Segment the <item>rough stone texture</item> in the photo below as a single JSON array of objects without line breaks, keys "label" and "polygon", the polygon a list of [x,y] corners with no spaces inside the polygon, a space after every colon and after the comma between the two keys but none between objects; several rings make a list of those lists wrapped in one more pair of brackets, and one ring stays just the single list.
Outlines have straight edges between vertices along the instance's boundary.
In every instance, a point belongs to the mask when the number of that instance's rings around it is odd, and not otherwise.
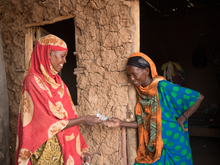
[{"label": "rough stone texture", "polygon": [[0,28],[0,104],[1,102],[0,107],[0,164],[2,164],[9,165],[10,163],[9,153],[10,143],[9,138],[10,140],[9,131],[9,114],[8,99],[8,95],[6,77],[5,68],[3,54],[2,40],[1,33],[1,26]]},{"label": "rough stone texture", "polygon": [[[2,29],[2,34],[7,81],[9,97],[10,123],[10,128],[11,138],[10,142],[11,148],[10,152],[11,164],[14,164],[14,154],[16,138],[18,107],[20,99],[20,89],[23,76],[23,72],[16,72],[15,69],[24,69],[25,37],[27,30],[24,26],[26,24],[51,20],[59,16],[73,14],[75,22],[77,43],[76,50],[79,54],[77,56],[77,66],[86,68],[86,72],[77,75],[78,99],[78,104],[77,109],[79,117],[88,114],[96,115],[97,111],[104,115],[118,117],[125,120],[127,112],[127,106],[129,102],[128,90],[129,86],[121,85],[128,82],[125,71],[126,61],[129,56],[132,52],[132,43],[126,42],[131,39],[133,33],[130,27],[135,25],[131,15],[132,1],[118,0],[60,0],[60,6],[58,0],[25,0],[21,1],[13,0],[6,1],[0,1],[0,21]],[[92,157],[92,164],[102,165],[102,157],[103,155],[104,164],[108,165],[115,164],[122,164],[121,133],[121,128],[108,129],[98,125],[93,127],[88,127],[80,124],[81,131],[90,149]]]}]

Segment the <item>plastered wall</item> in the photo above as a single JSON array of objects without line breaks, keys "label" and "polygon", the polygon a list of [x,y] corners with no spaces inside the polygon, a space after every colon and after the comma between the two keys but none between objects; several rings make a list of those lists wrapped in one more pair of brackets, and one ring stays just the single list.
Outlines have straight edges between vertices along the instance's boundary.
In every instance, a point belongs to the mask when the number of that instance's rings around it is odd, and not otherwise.
[{"label": "plastered wall", "polygon": [[[27,32],[25,25],[31,23],[38,23],[51,20],[57,17],[65,15],[73,14],[76,28],[76,51],[78,52],[77,59],[77,67],[82,68],[86,68],[85,72],[77,75],[78,99],[78,103],[77,110],[79,117],[88,114],[95,115],[98,110],[102,114],[112,117],[118,117],[123,120],[126,119],[128,103],[136,97],[133,91],[133,96],[129,95],[129,91],[128,80],[125,71],[126,62],[131,53],[138,50],[139,45],[136,35],[138,26],[137,15],[135,14],[138,10],[134,8],[136,1],[114,0],[25,0],[21,1],[13,0],[0,1],[0,20],[2,31],[2,35],[4,55],[4,59],[6,70],[7,82],[9,98],[10,122],[10,131],[11,135],[10,146],[10,152],[11,164],[14,164],[14,155],[16,136],[18,108],[20,97],[20,90],[23,77],[23,72],[19,69],[24,69],[25,43],[25,35]],[[99,125],[92,127],[81,125],[81,131],[91,152],[92,158],[92,164],[101,165],[103,160],[105,165],[118,164],[122,164],[123,160],[122,155],[122,147],[121,128],[108,129]],[[135,146],[131,146],[135,153]]]}]

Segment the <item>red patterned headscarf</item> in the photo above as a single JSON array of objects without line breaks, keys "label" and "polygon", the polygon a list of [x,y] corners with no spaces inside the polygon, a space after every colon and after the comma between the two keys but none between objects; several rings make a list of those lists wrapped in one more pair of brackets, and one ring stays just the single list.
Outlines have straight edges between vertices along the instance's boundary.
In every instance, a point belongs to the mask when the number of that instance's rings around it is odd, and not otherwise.
[{"label": "red patterned headscarf", "polygon": [[30,157],[41,145],[54,135],[56,135],[62,148],[65,164],[81,164],[81,157],[83,152],[88,152],[87,146],[81,134],[77,125],[73,127],[63,130],[71,119],[77,118],[77,114],[68,89],[60,77],[51,65],[49,58],[49,50],[60,51],[68,51],[67,46],[65,42],[59,38],[53,35],[47,35],[38,40],[33,50],[30,62],[29,68],[26,70],[22,88],[22,96],[19,109],[17,132],[16,155],[16,164],[27,165],[31,165]]}]

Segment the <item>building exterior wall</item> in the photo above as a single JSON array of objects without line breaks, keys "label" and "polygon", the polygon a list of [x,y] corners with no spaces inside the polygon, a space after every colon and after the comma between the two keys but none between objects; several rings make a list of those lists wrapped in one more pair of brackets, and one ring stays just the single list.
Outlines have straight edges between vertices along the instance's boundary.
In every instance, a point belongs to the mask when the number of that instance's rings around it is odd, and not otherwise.
[{"label": "building exterior wall", "polygon": [[9,152],[10,145],[9,138],[10,140],[9,129],[9,114],[8,95],[6,78],[5,68],[3,56],[3,51],[1,33],[1,26],[0,28],[0,164],[4,164],[2,163],[8,164],[10,163]]},{"label": "building exterior wall", "polygon": [[[3,48],[9,98],[10,124],[10,130],[11,136],[10,145],[10,149],[11,164],[14,164],[14,153],[15,149],[18,109],[20,98],[20,90],[23,77],[22,69],[25,69],[25,34],[27,33],[26,24],[35,23],[52,20],[60,16],[73,14],[76,28],[76,35],[77,67],[87,69],[81,74],[77,74],[78,99],[77,110],[79,117],[88,114],[95,115],[98,110],[102,114],[111,117],[117,117],[123,120],[127,118],[128,107],[134,108],[135,102],[135,93],[132,86],[129,86],[127,77],[125,71],[127,59],[132,53],[139,50],[139,4],[137,0],[130,1],[122,0],[50,0],[24,0],[22,1],[12,0],[0,1],[0,20],[2,31]],[[118,164],[122,164],[124,160],[122,146],[122,132],[121,128],[106,128],[100,125],[90,127],[83,125],[79,126],[90,150],[92,157],[92,164],[102,165],[102,158],[105,165]],[[136,132],[128,130],[128,144],[130,135],[136,134]],[[136,152],[135,143],[130,147]],[[135,154],[131,153],[132,157],[134,162]]]}]

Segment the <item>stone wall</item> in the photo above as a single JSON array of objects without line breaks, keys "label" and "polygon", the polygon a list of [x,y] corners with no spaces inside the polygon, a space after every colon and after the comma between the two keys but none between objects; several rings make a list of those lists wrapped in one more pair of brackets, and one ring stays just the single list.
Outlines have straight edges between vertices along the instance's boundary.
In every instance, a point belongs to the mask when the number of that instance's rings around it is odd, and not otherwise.
[{"label": "stone wall", "polygon": [[[4,54],[4,59],[6,71],[9,98],[11,145],[10,158],[11,156],[11,164],[14,164],[14,155],[16,136],[18,108],[20,97],[20,90],[23,74],[19,69],[24,69],[25,39],[25,35],[27,32],[25,25],[31,23],[38,23],[51,20],[57,17],[72,14],[74,15],[76,30],[76,51],[78,52],[77,59],[77,67],[81,67],[86,68],[85,73],[77,75],[78,99],[78,103],[77,110],[79,117],[88,114],[95,115],[99,109],[100,113],[110,117],[118,117],[123,120],[126,119],[128,104],[135,96],[131,96],[128,84],[128,80],[125,71],[126,62],[131,53],[137,51],[138,43],[134,41],[138,38],[135,38],[136,31],[138,26],[134,17],[134,5],[138,1],[112,0],[25,0],[21,1],[13,0],[0,1],[0,21],[2,29],[2,35]],[[121,133],[121,128],[108,129],[99,125],[91,127],[80,125],[81,131],[88,145],[92,155],[92,164],[102,165],[102,157],[105,165],[118,164],[122,164],[122,160]]]},{"label": "stone wall", "polygon": [[9,112],[8,99],[8,95],[6,77],[5,68],[3,56],[2,38],[1,35],[1,26],[0,28],[0,164],[8,164],[10,163],[9,152],[10,145],[9,138],[10,140],[9,131]]}]

